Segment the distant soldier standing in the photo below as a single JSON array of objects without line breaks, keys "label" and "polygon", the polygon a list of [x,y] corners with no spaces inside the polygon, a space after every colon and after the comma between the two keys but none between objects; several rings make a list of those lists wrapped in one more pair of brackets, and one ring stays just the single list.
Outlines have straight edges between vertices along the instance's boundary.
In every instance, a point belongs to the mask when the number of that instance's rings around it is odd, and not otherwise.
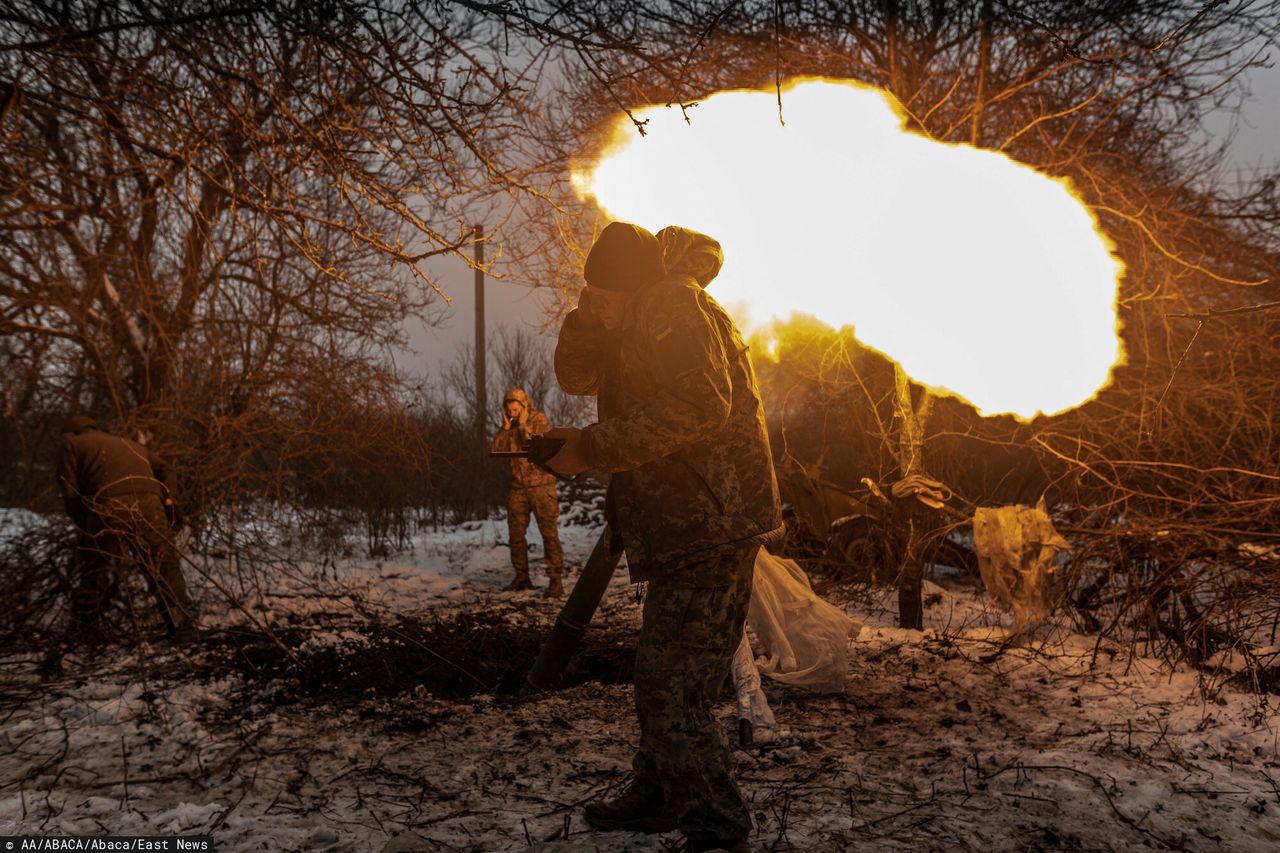
[{"label": "distant soldier standing", "polygon": [[181,644],[197,638],[192,609],[173,538],[170,516],[174,514],[174,482],[170,470],[154,452],[131,440],[101,431],[90,417],[75,416],[63,427],[64,447],[58,470],[58,483],[68,514],[81,532],[78,573],[71,601],[72,632],[84,640],[100,637],[103,600],[109,589],[112,563],[131,552],[142,568],[170,637]]},{"label": "distant soldier standing", "polygon": [[[553,598],[563,595],[563,555],[557,527],[559,511],[555,477],[523,458],[510,459],[511,480],[507,510],[510,554],[515,576],[505,591],[527,590],[534,588],[529,577],[527,534],[530,514],[534,516],[543,540],[549,584],[545,595]],[[520,450],[532,436],[545,434],[550,426],[545,414],[533,409],[523,388],[511,388],[503,399],[503,428],[494,438],[491,450],[499,452]]]},{"label": "distant soldier standing", "polygon": [[638,226],[616,222],[605,227],[586,258],[583,295],[562,326],[555,356],[556,374],[565,392],[597,396],[599,422],[582,429],[555,429],[549,435],[567,441],[548,466],[569,476],[588,469],[612,474],[606,509],[610,528],[621,534],[633,582],[648,581],[635,664],[635,698],[640,734],[632,784],[615,800],[588,804],[584,817],[595,829],[663,832],[680,828],[691,851],[747,851],[751,817],[732,777],[729,745],[711,709],[743,634],[756,552],[783,532],[777,489],[758,385],[741,336],[724,309],[703,290],[721,268],[720,245],[709,237],[679,228],[663,229],[658,238]]}]

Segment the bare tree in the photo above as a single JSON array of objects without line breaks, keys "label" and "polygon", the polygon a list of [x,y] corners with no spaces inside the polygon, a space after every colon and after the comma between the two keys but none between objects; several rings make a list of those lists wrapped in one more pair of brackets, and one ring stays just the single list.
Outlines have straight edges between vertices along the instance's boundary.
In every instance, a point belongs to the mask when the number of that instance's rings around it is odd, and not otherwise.
[{"label": "bare tree", "polygon": [[[1069,178],[1103,223],[1128,268],[1120,305],[1129,360],[1107,392],[1080,410],[1027,425],[978,419],[945,401],[933,402],[837,335],[812,358],[775,373],[770,403],[788,417],[789,449],[813,448],[807,462],[889,483],[907,473],[912,458],[974,504],[1047,492],[1074,509],[1064,520],[1111,543],[1112,564],[1100,590],[1130,576],[1144,592],[1164,573],[1130,543],[1174,531],[1181,545],[1154,562],[1180,571],[1214,541],[1274,535],[1276,330],[1273,303],[1280,300],[1280,179],[1259,174],[1232,188],[1220,180],[1226,149],[1202,135],[1202,119],[1246,95],[1246,72],[1277,44],[1276,1],[1057,4],[1038,0],[951,2],[720,2],[369,4],[57,4],[28,0],[0,16],[0,242],[0,321],[6,413],[79,406],[103,411],[165,443],[226,449],[197,455],[237,472],[286,471],[285,457],[261,452],[309,410],[298,401],[363,388],[393,408],[404,403],[402,382],[376,367],[402,316],[423,306],[431,287],[417,262],[467,248],[473,204],[503,197],[500,236],[530,278],[575,295],[582,255],[597,224],[568,191],[563,166],[596,139],[606,116],[647,102],[679,105],[696,122],[696,98],[726,86],[777,86],[791,74],[851,76],[893,91],[923,135],[1001,150],[1048,173]],[[921,516],[903,543],[909,588],[917,588],[925,551],[953,522]],[[828,439],[851,423],[874,438],[834,450]],[[1191,617],[1176,593],[1160,606]],[[903,600],[907,623],[919,624],[919,605]]]},{"label": "bare tree", "polygon": [[[255,584],[252,561],[297,559],[281,541],[255,541],[244,520],[266,505],[336,514],[343,524],[363,520],[371,552],[403,540],[411,511],[437,495],[431,471],[453,449],[428,447],[405,380],[386,367],[405,318],[426,309],[436,292],[421,262],[442,253],[469,257],[471,206],[497,193],[537,193],[511,139],[527,122],[523,75],[537,72],[538,52],[505,52],[501,30],[466,9],[292,2],[242,5],[218,2],[29,2],[7,5],[0,20],[0,390],[4,402],[3,449],[20,451],[23,464],[4,469],[5,499],[24,501],[49,490],[57,427],[70,411],[86,410],[180,462],[183,504],[204,553],[227,556],[239,587]],[[208,582],[224,584],[225,565]]]},{"label": "bare tree", "polygon": [[465,10],[287,3],[245,6],[217,3],[32,3],[14,5],[0,20],[0,81],[4,81],[4,150],[0,162],[0,328],[4,333],[3,391],[15,443],[37,444],[16,413],[89,409],[164,444],[191,446],[252,418],[277,413],[276,400],[295,394],[304,374],[352,370],[369,378],[399,339],[401,321],[429,304],[435,288],[420,262],[437,254],[464,252],[472,238],[464,209],[491,192],[534,192],[506,144],[525,119],[519,82],[538,57],[499,58],[500,31]]},{"label": "bare tree", "polygon": [[[989,147],[1072,182],[1115,243],[1127,269],[1119,306],[1129,360],[1098,400],[1072,413],[1022,426],[1011,419],[984,420],[895,379],[890,368],[839,335],[809,337],[806,359],[770,372],[770,407],[790,421],[788,449],[808,448],[806,462],[838,474],[851,489],[863,475],[887,485],[916,470],[940,476],[972,504],[1049,495],[1082,510],[1061,519],[1118,541],[1180,532],[1173,563],[1216,549],[1210,530],[1241,540],[1275,528],[1274,470],[1279,452],[1271,422],[1276,390],[1275,303],[1280,292],[1280,175],[1253,175],[1234,188],[1222,180],[1228,146],[1203,131],[1208,114],[1238,105],[1247,94],[1247,71],[1264,63],[1277,42],[1280,7],[1274,1],[1225,4],[1180,0],[1141,4],[1065,4],[1041,2],[645,3],[539,18],[526,6],[505,7],[508,18],[534,35],[552,29],[575,59],[563,90],[562,133],[546,140],[567,155],[595,143],[603,123],[619,110],[652,103],[677,105],[696,123],[698,97],[722,88],[779,86],[779,119],[786,120],[780,81],[795,74],[851,77],[889,89],[904,106],[916,131],[934,139]],[[920,626],[919,573],[930,549],[955,521],[913,509],[889,527],[911,531],[891,549],[904,569],[903,624]],[[571,260],[589,243],[593,220],[574,214],[547,232],[566,246],[560,257]],[[1150,563],[1116,558],[1112,571],[1144,578],[1132,588],[1149,591]],[[1150,599],[1133,593],[1130,609]],[[1123,536],[1110,526],[1125,518]]]}]

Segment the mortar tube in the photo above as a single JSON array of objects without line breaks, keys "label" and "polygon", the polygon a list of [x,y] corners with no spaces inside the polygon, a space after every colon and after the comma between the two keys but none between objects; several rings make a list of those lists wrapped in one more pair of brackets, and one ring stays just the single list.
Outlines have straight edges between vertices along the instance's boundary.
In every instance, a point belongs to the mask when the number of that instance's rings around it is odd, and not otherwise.
[{"label": "mortar tube", "polygon": [[598,606],[620,560],[621,552],[610,551],[611,530],[606,526],[603,530],[526,678],[521,694],[528,695],[555,689],[559,685],[560,678]]}]

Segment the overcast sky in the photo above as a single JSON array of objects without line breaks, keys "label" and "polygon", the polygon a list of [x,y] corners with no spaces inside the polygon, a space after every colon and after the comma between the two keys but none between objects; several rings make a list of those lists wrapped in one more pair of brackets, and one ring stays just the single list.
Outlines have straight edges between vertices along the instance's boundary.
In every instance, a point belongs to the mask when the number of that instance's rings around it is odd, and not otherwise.
[{"label": "overcast sky", "polygon": [[[438,375],[442,364],[452,361],[460,347],[471,344],[474,337],[474,292],[473,273],[459,260],[439,262],[432,269],[451,302],[441,323],[431,329],[414,322],[408,329],[411,351],[397,355],[396,361],[403,372],[429,379]],[[1232,161],[1235,167],[1247,173],[1280,163],[1280,57],[1272,50],[1272,68],[1255,70],[1250,77],[1252,96],[1237,116],[1234,111],[1210,117],[1210,133],[1226,136],[1234,123],[1237,133],[1232,145]],[[487,335],[491,342],[500,326],[524,326],[535,331],[545,327],[544,297],[524,282],[489,280],[486,286]]]}]

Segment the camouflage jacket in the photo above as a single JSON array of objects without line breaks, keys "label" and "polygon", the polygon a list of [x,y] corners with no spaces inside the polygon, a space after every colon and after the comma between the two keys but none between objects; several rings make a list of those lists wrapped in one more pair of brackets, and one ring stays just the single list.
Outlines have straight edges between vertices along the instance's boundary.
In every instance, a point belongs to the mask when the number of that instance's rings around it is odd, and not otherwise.
[{"label": "camouflage jacket", "polygon": [[[733,549],[770,541],[782,533],[779,500],[758,385],[740,334],[723,308],[690,276],[677,273],[634,294],[620,326],[615,332],[583,323],[575,308],[563,323],[555,355],[556,376],[567,393],[596,396],[599,421],[583,430],[583,450],[592,470],[613,474],[606,513],[620,531],[634,582],[662,576],[684,564]],[[720,578],[685,579],[686,583],[711,586],[726,582]]]},{"label": "camouflage jacket", "polygon": [[[531,409],[524,428],[516,427],[499,430],[492,443],[491,450],[500,452],[520,450],[524,441],[534,435],[541,435],[549,431],[549,421],[543,412]],[[510,458],[511,484],[513,488],[525,488],[550,485],[555,483],[555,476],[538,467],[527,459],[521,458]]]}]

